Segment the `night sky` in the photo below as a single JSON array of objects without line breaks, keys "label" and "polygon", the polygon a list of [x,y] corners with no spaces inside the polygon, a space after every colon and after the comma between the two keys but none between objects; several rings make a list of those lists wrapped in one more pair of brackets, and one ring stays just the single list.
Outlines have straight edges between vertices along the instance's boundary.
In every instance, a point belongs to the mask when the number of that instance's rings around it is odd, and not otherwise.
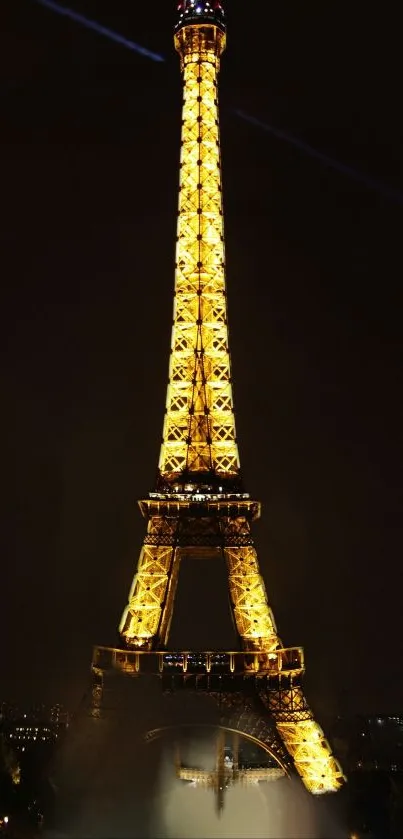
[{"label": "night sky", "polygon": [[[401,438],[400,351],[403,195],[399,26],[383,10],[332,4],[271,3],[227,0],[228,50],[223,59],[220,90],[230,327],[238,433],[243,472],[248,490],[263,502],[263,516],[255,531],[260,561],[282,641],[306,647],[308,697],[317,710],[384,711],[402,709]],[[182,82],[173,46],[174,0],[70,0],[75,9],[168,58],[156,64],[28,0],[4,3],[0,53],[1,68],[2,220],[0,229],[3,288],[3,536],[0,629],[2,644],[1,698],[77,701],[85,683],[93,643],[113,643],[145,531],[136,500],[154,487],[162,424],[171,326]],[[333,170],[288,143],[236,117],[235,108],[290,133],[329,156],[402,192],[401,201]],[[209,608],[217,614],[228,607],[213,591]]]}]

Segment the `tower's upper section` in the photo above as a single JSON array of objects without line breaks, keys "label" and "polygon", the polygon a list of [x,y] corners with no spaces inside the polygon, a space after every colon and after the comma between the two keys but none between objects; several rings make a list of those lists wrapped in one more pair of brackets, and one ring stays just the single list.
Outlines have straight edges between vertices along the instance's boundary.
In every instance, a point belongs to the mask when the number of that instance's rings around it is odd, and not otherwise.
[{"label": "tower's upper section", "polygon": [[178,4],[178,19],[175,28],[176,33],[185,26],[194,25],[212,25],[216,26],[225,34],[225,17],[222,3],[218,0],[181,0]]},{"label": "tower's upper section", "polygon": [[221,171],[217,82],[220,58],[225,42],[224,16],[220,0],[181,0],[174,44],[180,55],[183,78],[183,103],[175,278],[175,293],[169,376],[162,443],[159,464],[159,487],[175,491],[196,486],[221,491],[240,485],[239,457],[236,438],[228,339]]},{"label": "tower's upper section", "polygon": [[[182,70],[185,62],[197,56],[197,60],[205,60],[214,55],[218,60],[225,47],[226,33],[224,11],[220,0],[180,0],[178,7],[178,16],[175,28],[175,46],[181,57]],[[220,65],[217,61],[217,71]]]}]

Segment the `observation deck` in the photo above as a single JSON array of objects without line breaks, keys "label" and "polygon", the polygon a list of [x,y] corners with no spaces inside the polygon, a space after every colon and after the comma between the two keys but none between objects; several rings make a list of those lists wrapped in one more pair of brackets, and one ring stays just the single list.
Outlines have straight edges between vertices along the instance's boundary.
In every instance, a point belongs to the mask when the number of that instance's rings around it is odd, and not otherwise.
[{"label": "observation deck", "polygon": [[243,689],[246,680],[252,680],[253,686],[257,679],[263,688],[263,683],[275,685],[280,680],[300,677],[304,671],[304,658],[303,649],[298,647],[279,649],[269,653],[262,651],[213,651],[136,651],[100,646],[93,648],[92,671],[97,674],[111,675],[118,673],[134,677],[145,675],[153,675],[161,678],[167,687],[186,688],[210,691],[223,689],[232,691]]},{"label": "observation deck", "polygon": [[226,30],[224,11],[220,0],[181,0],[178,5],[178,16],[175,28],[175,34],[179,32],[184,26],[204,25],[208,24],[213,25],[220,29],[224,34]]},{"label": "observation deck", "polygon": [[154,516],[183,517],[198,518],[202,517],[213,518],[222,517],[233,518],[244,517],[250,521],[254,521],[260,517],[261,507],[260,502],[251,499],[248,493],[227,493],[223,492],[211,493],[204,493],[198,490],[187,492],[150,492],[148,497],[139,501],[139,507],[144,518],[148,519]]}]

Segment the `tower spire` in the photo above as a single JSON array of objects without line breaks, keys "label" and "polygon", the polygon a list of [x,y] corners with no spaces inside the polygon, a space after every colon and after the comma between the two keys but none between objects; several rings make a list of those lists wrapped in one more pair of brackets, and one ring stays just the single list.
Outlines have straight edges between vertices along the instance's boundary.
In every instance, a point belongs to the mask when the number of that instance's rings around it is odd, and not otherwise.
[{"label": "tower spire", "polygon": [[225,47],[225,20],[221,3],[216,0],[183,0],[179,4],[175,35],[175,46],[180,56],[183,79],[183,100],[180,175],[176,252],[174,313],[166,406],[159,466],[159,486],[169,487],[195,483],[217,486],[238,479],[240,466],[236,440],[228,336],[225,282],[225,262],[217,83],[220,57]]}]

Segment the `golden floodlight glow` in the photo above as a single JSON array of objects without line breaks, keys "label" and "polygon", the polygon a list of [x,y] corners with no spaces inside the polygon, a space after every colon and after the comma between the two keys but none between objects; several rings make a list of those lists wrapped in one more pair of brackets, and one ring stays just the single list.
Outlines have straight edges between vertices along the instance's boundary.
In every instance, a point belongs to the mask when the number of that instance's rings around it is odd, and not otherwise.
[{"label": "golden floodlight glow", "polygon": [[[282,647],[269,604],[251,533],[251,522],[259,516],[260,505],[242,490],[235,425],[228,340],[222,190],[217,83],[220,59],[225,45],[225,29],[215,5],[200,0],[201,22],[196,21],[197,8],[188,0],[183,0],[174,43],[180,56],[183,79],[183,106],[173,325],[166,406],[156,491],[138,503],[147,522],[147,531],[129,597],[119,628],[126,647],[141,652],[167,648],[181,558],[185,555],[223,556],[227,567],[231,607],[242,649],[268,657]],[[279,674],[277,688],[259,693],[307,789],[316,794],[338,790],[344,775],[307,703],[299,683]]]},{"label": "golden floodlight glow", "polygon": [[218,109],[217,77],[223,37],[215,28],[190,27],[180,31],[175,42],[181,55],[183,74],[183,101],[179,199],[177,233],[174,314],[165,419],[159,463],[160,473],[169,480],[187,470],[193,473],[213,471],[218,475],[235,475],[239,470],[239,459],[236,441],[229,352],[225,282],[225,267]]}]

